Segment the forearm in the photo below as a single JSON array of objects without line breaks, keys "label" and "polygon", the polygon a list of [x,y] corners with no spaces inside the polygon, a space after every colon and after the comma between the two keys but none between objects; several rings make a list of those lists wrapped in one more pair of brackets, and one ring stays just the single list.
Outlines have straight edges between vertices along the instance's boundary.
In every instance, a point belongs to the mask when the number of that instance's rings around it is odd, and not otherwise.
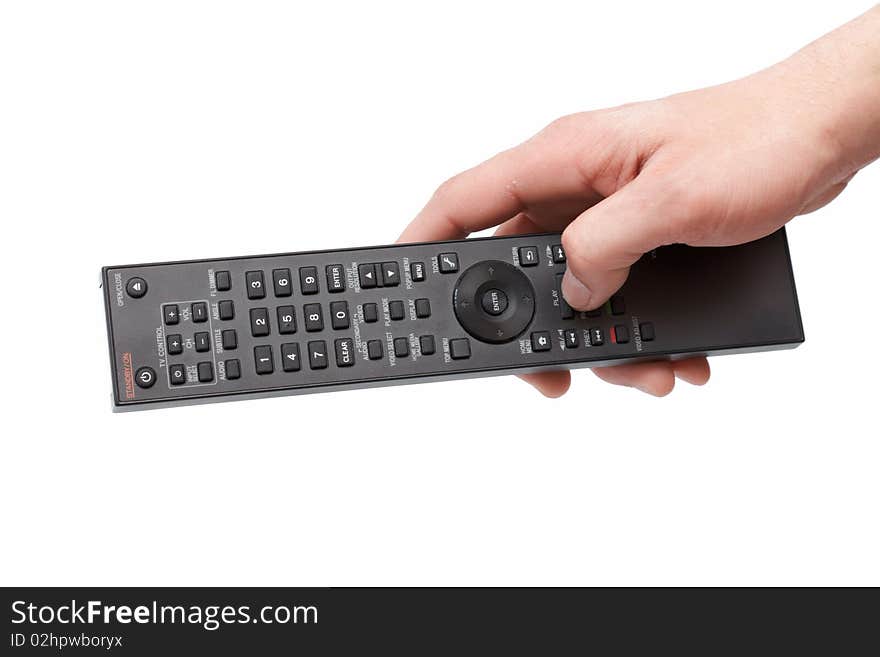
[{"label": "forearm", "polygon": [[827,139],[834,157],[831,165],[838,169],[841,177],[847,177],[880,156],[880,4],[861,16],[810,44],[775,68],[781,76],[793,76],[795,83],[808,90],[806,94],[794,95],[793,99],[802,98],[805,106],[790,110],[808,115],[820,138]]}]

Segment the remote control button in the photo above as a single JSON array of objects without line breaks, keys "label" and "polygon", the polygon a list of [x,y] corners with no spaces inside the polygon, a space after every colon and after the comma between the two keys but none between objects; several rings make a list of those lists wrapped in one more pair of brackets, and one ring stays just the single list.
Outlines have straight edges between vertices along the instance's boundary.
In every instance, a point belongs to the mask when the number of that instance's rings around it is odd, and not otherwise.
[{"label": "remote control button", "polygon": [[552,345],[550,333],[546,331],[540,331],[531,333],[531,343],[533,352],[551,351]]},{"label": "remote control button", "polygon": [[601,317],[602,313],[602,308],[600,307],[583,313],[587,318],[594,318]]},{"label": "remote control button", "polygon": [[198,381],[201,383],[208,383],[214,380],[213,366],[212,362],[200,362],[197,366]]},{"label": "remote control button", "polygon": [[274,368],[272,350],[271,346],[267,345],[263,345],[254,347],[255,371],[259,375],[273,374]]},{"label": "remote control button", "polygon": [[328,362],[326,344],[324,341],[313,341],[308,343],[309,357],[310,368],[314,370],[327,368]]},{"label": "remote control button", "polygon": [[630,338],[629,330],[627,326],[618,324],[614,326],[613,331],[614,342],[618,344],[625,344],[629,342]]},{"label": "remote control button", "polygon": [[503,291],[496,288],[492,288],[484,293],[481,302],[482,307],[484,311],[493,316],[501,315],[508,308],[508,300],[507,296]]},{"label": "remote control button", "polygon": [[367,344],[368,358],[371,360],[379,360],[383,358],[383,343],[379,340],[369,340]]},{"label": "remote control button", "polygon": [[610,300],[611,310],[612,315],[622,315],[626,313],[626,308],[623,297],[618,295],[613,295]]},{"label": "remote control button", "polygon": [[425,298],[420,298],[415,300],[415,310],[417,318],[426,318],[430,317],[431,313],[431,308],[429,300]]},{"label": "remote control button", "polygon": [[278,325],[278,332],[281,334],[291,334],[295,333],[297,328],[296,323],[294,306],[290,305],[278,306],[276,313]]},{"label": "remote control button", "polygon": [[450,357],[454,360],[469,359],[471,354],[470,344],[468,338],[461,338],[457,339],[453,339],[449,341],[449,345]]},{"label": "remote control button", "polygon": [[[456,284],[453,295],[453,305],[456,317],[463,328],[472,336],[484,342],[498,344],[513,341],[525,331],[531,322],[535,311],[535,293],[531,283],[522,270],[505,261],[489,260],[473,265],[463,272]],[[502,291],[507,296],[507,308],[497,316],[487,312],[483,303],[485,295],[492,290]],[[487,306],[494,311],[490,295]]]},{"label": "remote control button", "polygon": [[232,329],[224,329],[221,334],[222,346],[224,350],[233,350],[237,348],[237,334],[236,330]]},{"label": "remote control button", "polygon": [[299,371],[301,368],[299,343],[286,343],[281,345],[282,369],[286,372],[292,372]]},{"label": "remote control button", "polygon": [[166,336],[166,341],[167,351],[169,355],[180,355],[183,351],[183,345],[182,336],[179,334],[171,334]]},{"label": "remote control button", "polygon": [[397,262],[383,262],[381,266],[383,285],[389,287],[398,286],[400,282],[400,274],[399,267]]},{"label": "remote control button", "polygon": [[317,267],[301,267],[299,272],[301,291],[304,295],[316,294],[319,292],[319,288],[317,278]]},{"label": "remote control button", "polygon": [[405,309],[404,302],[400,300],[394,300],[389,302],[389,309],[390,319],[397,321],[405,319]]},{"label": "remote control button", "polygon": [[218,310],[219,318],[225,321],[234,319],[234,305],[233,301],[229,300],[223,300],[218,303]]},{"label": "remote control button", "polygon": [[330,303],[331,325],[334,330],[348,329],[350,325],[349,307],[347,302],[343,301]]},{"label": "remote control button", "polygon": [[358,269],[360,285],[362,289],[368,289],[376,287],[377,281],[376,273],[374,264],[369,263],[359,265]]},{"label": "remote control button", "polygon": [[196,323],[202,323],[208,321],[208,311],[207,304],[203,302],[199,302],[191,304],[191,311],[192,321]]},{"label": "remote control button", "polygon": [[198,332],[194,334],[194,338],[195,348],[196,352],[205,352],[210,351],[210,337],[209,333],[205,332]]},{"label": "remote control button", "polygon": [[561,264],[566,262],[566,258],[564,250],[561,244],[551,246],[552,259],[554,263]]},{"label": "remote control button", "polygon": [[457,253],[442,253],[438,255],[438,263],[439,271],[445,274],[458,272],[459,268],[459,261]]},{"label": "remote control button", "polygon": [[369,323],[373,323],[378,321],[378,308],[376,303],[367,303],[363,305],[363,310],[364,322]]},{"label": "remote control button", "polygon": [[420,351],[423,356],[431,355],[435,353],[435,339],[433,335],[424,335],[419,338]]},{"label": "remote control button", "polygon": [[315,303],[311,304],[304,304],[303,309],[305,326],[306,332],[315,332],[322,331],[324,328],[322,309],[319,303]]},{"label": "remote control button", "polygon": [[333,264],[326,267],[327,288],[329,292],[334,293],[343,292],[346,288],[346,284],[345,271],[343,265],[339,264]]},{"label": "remote control button", "polygon": [[596,346],[602,346],[604,343],[604,333],[602,329],[598,327],[594,327],[589,330],[590,345],[595,347]]},{"label": "remote control button", "polygon": [[225,376],[226,380],[235,380],[241,378],[241,372],[240,361],[237,359],[229,359],[224,362]]},{"label": "remote control button", "polygon": [[574,316],[574,311],[565,299],[562,293],[562,286],[563,274],[556,274],[556,291],[558,296],[561,319],[572,319]]},{"label": "remote control button", "polygon": [[408,338],[402,337],[400,338],[395,338],[393,342],[395,356],[399,358],[405,357],[409,355],[409,343]]},{"label": "remote control button", "polygon": [[250,319],[251,333],[253,337],[262,337],[270,334],[270,328],[268,312],[268,308],[252,308],[250,311]]},{"label": "remote control button", "polygon": [[231,275],[229,271],[225,270],[215,272],[215,286],[217,291],[228,291],[231,289],[232,285]]},{"label": "remote control button", "polygon": [[354,357],[354,341],[349,338],[335,339],[335,348],[337,367],[348,367],[353,366],[355,362]]},{"label": "remote control button", "polygon": [[175,304],[171,304],[163,306],[163,311],[164,323],[167,325],[175,325],[179,323],[179,307]]},{"label": "remote control button", "polygon": [[171,385],[181,385],[186,383],[186,370],[184,365],[180,364],[176,364],[169,367],[169,377]]},{"label": "remote control button", "polygon": [[131,277],[126,284],[126,291],[129,296],[134,299],[142,298],[147,292],[147,283],[142,277]]},{"label": "remote control button", "polygon": [[578,331],[575,329],[567,329],[564,334],[565,338],[565,345],[567,349],[573,349],[579,347],[579,340]]},{"label": "remote control button", "polygon": [[135,374],[135,380],[138,386],[144,389],[148,389],[154,385],[156,380],[156,372],[150,367],[140,367]]},{"label": "remote control button", "polygon": [[426,273],[425,266],[423,262],[411,262],[410,265],[410,269],[411,277],[414,282],[420,282],[426,280]]},{"label": "remote control button", "polygon": [[525,267],[536,266],[539,262],[537,246],[527,246],[518,248],[518,258],[521,266]]},{"label": "remote control button", "polygon": [[642,341],[653,341],[655,337],[655,332],[654,328],[653,323],[649,322],[644,322],[639,325],[639,330]]},{"label": "remote control button", "polygon": [[248,271],[246,274],[246,281],[247,295],[248,299],[260,299],[265,297],[264,276],[262,271]]},{"label": "remote control button", "polygon": [[289,269],[285,268],[281,269],[274,269],[272,273],[273,277],[273,286],[275,297],[287,297],[292,295],[292,289],[291,274]]}]

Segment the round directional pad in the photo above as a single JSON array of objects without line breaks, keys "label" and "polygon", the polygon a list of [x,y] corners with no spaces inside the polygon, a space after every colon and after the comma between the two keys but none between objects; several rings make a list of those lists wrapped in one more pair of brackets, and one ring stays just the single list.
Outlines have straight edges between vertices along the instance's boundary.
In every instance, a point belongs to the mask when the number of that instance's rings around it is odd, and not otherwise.
[{"label": "round directional pad", "polygon": [[475,264],[463,272],[456,284],[453,297],[454,311],[459,322],[468,333],[479,340],[490,343],[505,343],[513,340],[523,333],[530,323],[534,314],[535,302],[534,288],[529,280],[519,269],[503,261],[489,260]]}]

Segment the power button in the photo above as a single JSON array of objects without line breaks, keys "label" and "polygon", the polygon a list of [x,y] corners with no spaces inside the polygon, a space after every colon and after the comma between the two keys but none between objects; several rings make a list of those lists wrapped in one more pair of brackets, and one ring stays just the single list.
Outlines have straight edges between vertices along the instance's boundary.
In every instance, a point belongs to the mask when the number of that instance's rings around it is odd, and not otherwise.
[{"label": "power button", "polygon": [[140,367],[135,374],[135,380],[138,386],[145,389],[152,387],[155,383],[156,379],[156,372],[150,367]]}]

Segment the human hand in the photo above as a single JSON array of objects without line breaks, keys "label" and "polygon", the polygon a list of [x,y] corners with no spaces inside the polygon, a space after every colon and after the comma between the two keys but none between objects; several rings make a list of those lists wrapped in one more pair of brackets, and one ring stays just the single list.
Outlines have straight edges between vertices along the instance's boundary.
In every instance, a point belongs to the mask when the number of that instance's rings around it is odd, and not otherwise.
[{"label": "human hand", "polygon": [[[425,241],[463,238],[472,232],[499,225],[496,235],[561,231],[568,264],[561,291],[571,306],[584,311],[598,307],[625,282],[630,266],[649,250],[675,242],[698,246],[720,246],[744,243],[772,233],[793,217],[813,211],[835,198],[859,168],[880,154],[880,127],[877,122],[879,66],[857,69],[841,50],[854,39],[853,31],[876,35],[880,14],[876,9],[778,65],[735,82],[657,100],[568,116],[555,121],[528,141],[446,181],[401,236],[401,241]],[[677,378],[699,386],[709,379],[709,365],[705,358],[599,367],[593,372],[610,383],[632,386],[658,397],[670,393]],[[571,375],[564,371],[522,376],[545,394],[558,397],[568,389]],[[873,122],[862,120],[863,112],[873,112]]]}]

